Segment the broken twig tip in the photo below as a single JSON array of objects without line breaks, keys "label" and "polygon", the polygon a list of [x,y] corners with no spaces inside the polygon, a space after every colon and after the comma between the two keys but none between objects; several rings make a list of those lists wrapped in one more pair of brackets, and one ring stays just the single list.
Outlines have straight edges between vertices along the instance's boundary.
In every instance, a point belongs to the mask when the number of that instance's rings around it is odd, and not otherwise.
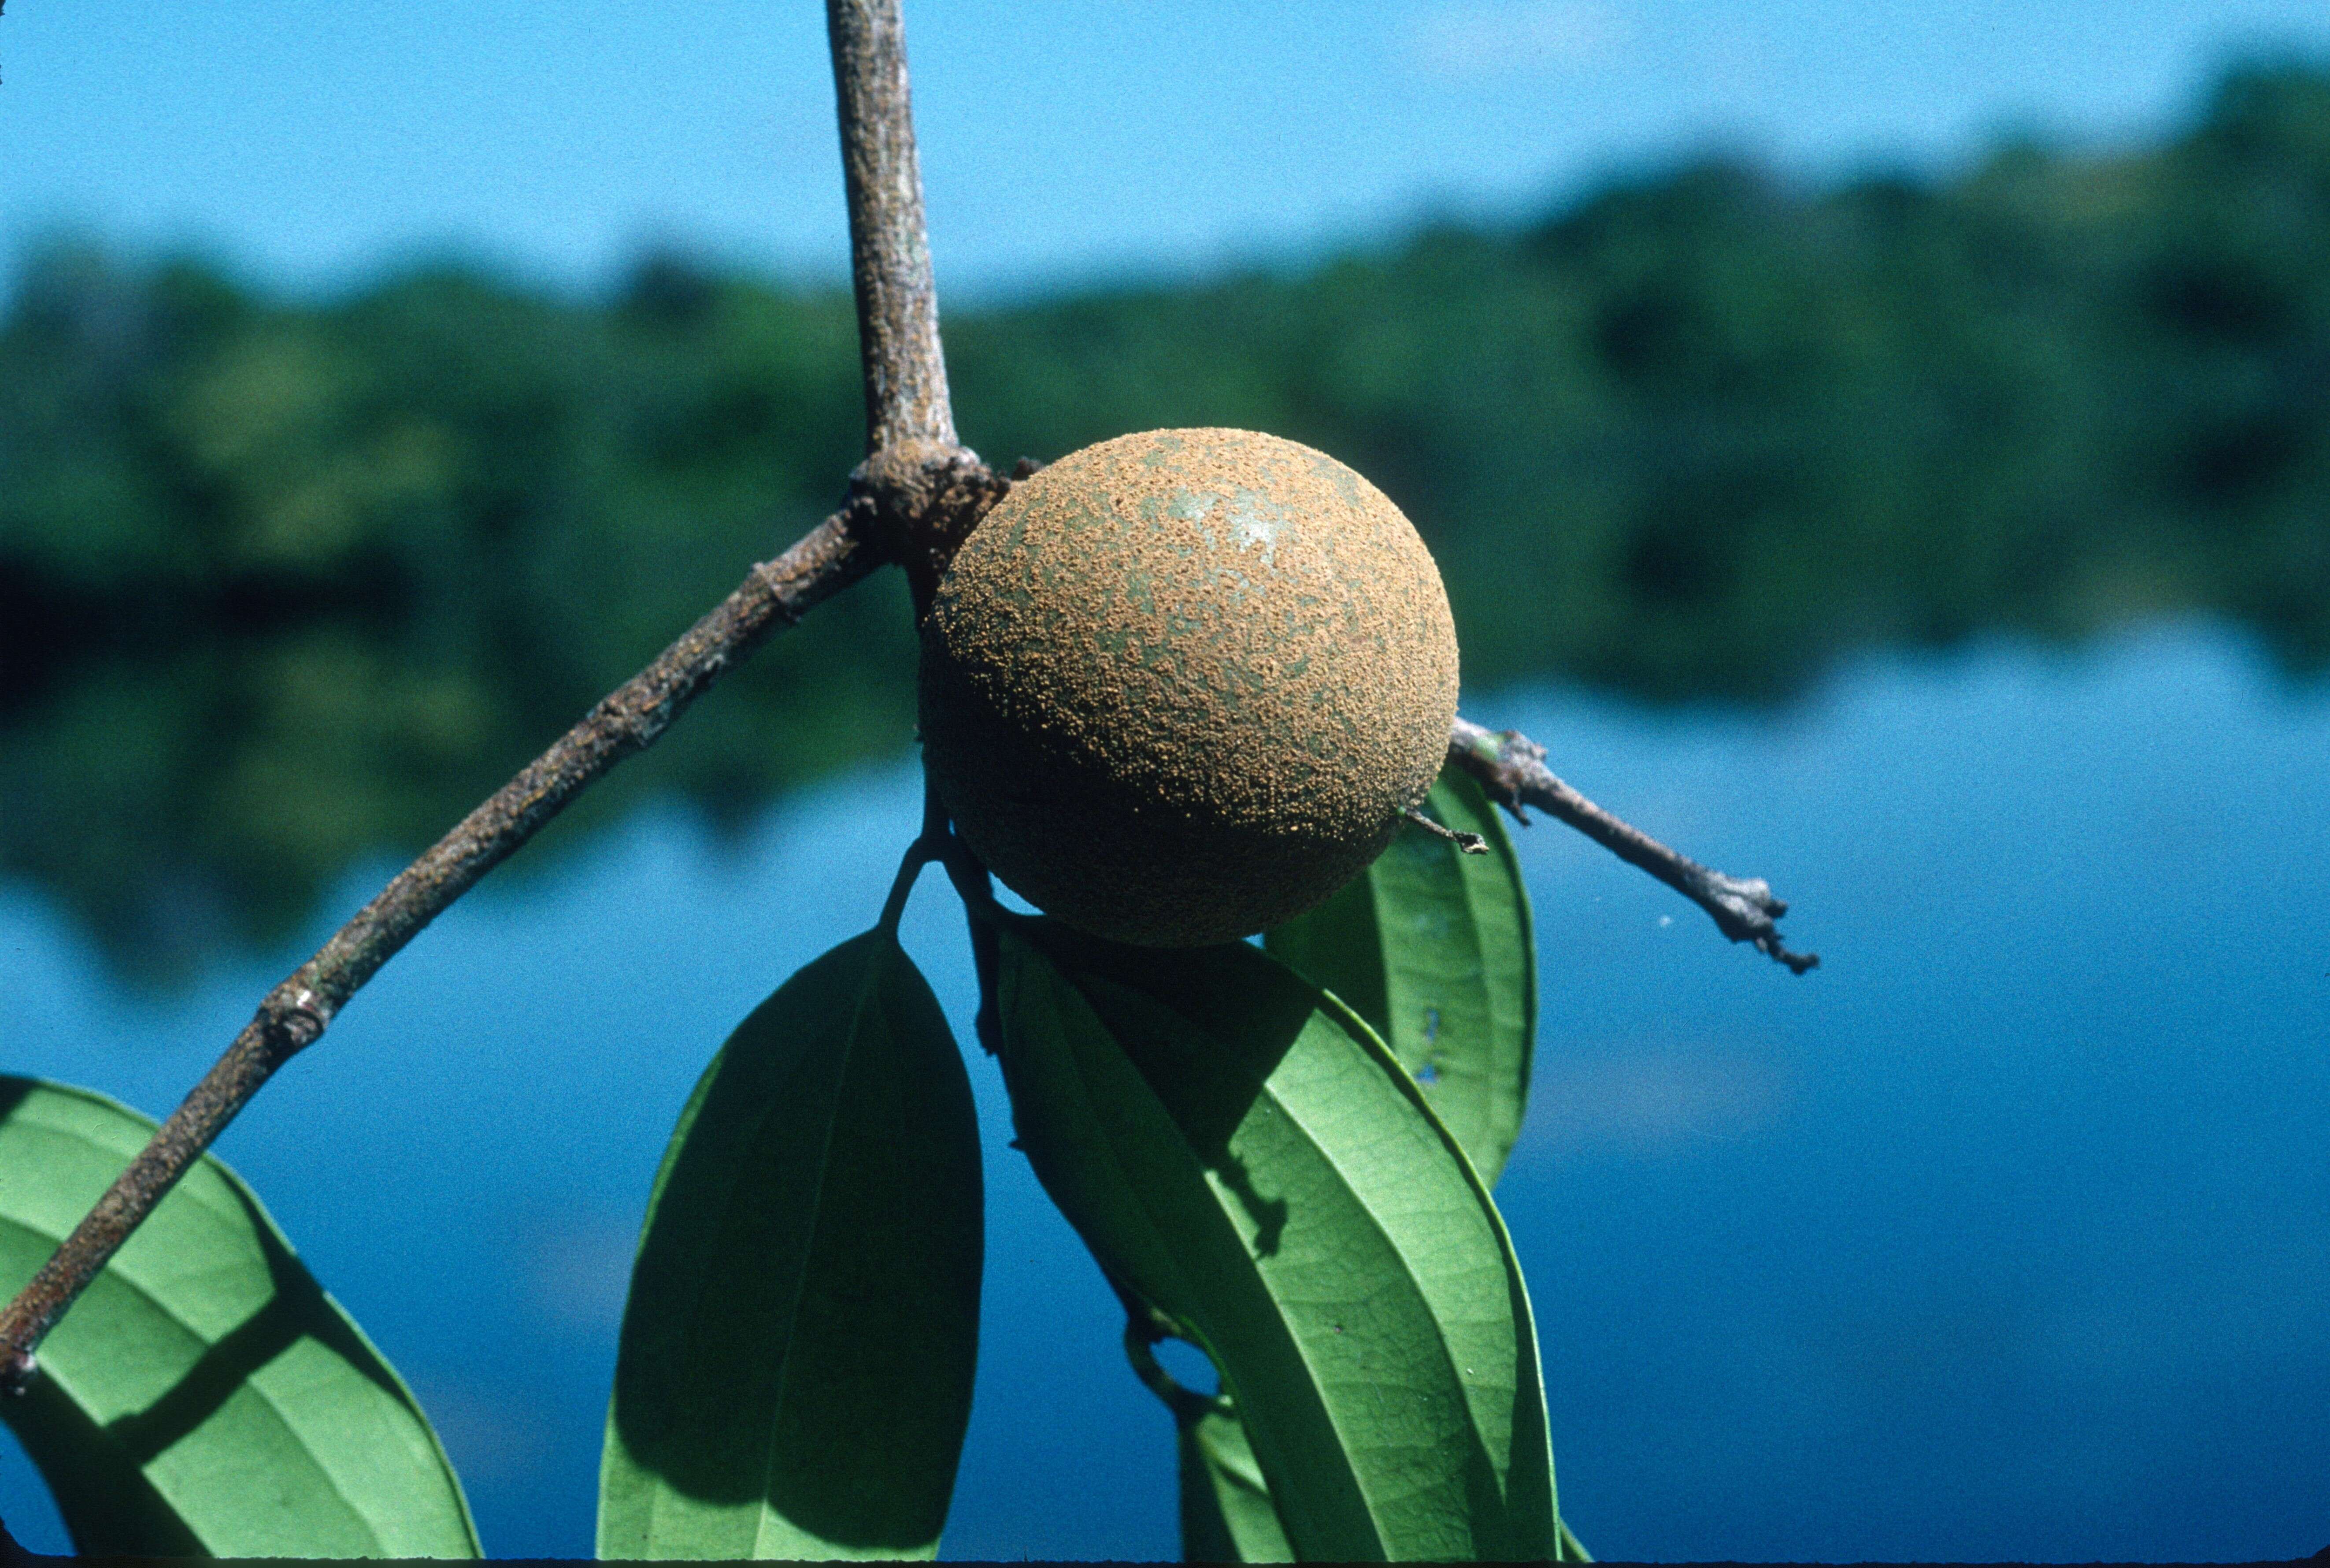
[{"label": "broken twig tip", "polygon": [[1787,967],[1793,974],[1801,975],[1821,965],[1821,958],[1817,953],[1799,954],[1789,949],[1774,938],[1768,942],[1760,942],[1757,945],[1770,957]]},{"label": "broken twig tip", "polygon": [[1462,853],[1480,854],[1488,852],[1488,845],[1484,838],[1478,834],[1451,829],[1412,808],[1408,808],[1402,813],[1407,821],[1443,839],[1454,842]]}]

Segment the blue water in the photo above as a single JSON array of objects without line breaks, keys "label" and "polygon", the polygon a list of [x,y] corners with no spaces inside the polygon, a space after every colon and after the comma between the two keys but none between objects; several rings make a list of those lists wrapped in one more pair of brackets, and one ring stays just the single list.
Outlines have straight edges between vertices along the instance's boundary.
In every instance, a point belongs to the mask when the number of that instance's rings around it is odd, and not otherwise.
[{"label": "blue water", "polygon": [[[2230,632],[2182,627],[2062,654],[2014,646],[1861,666],[1784,717],[1664,717],[1550,692],[1468,700],[1473,717],[1534,735],[1572,784],[1704,861],[1766,878],[1796,906],[1786,929],[1826,962],[1803,980],[1724,942],[1692,907],[1554,824],[1519,835],[1539,917],[1545,997],[1531,1113],[1500,1193],[1538,1303],[1564,1513],[1601,1555],[1655,1559],[2260,1559],[2312,1554],[2330,1535],[2330,692],[2285,687]],[[724,1031],[802,961],[870,921],[916,817],[916,782],[904,767],[859,777],[775,812],[744,842],[715,842],[675,816],[640,817],[542,875],[473,898],[415,943],[223,1140],[316,1269],[411,1379],[446,1437],[494,1554],[587,1555],[604,1396],[633,1232],[668,1125]],[[991,1219],[979,1396],[946,1546],[949,1556],[1160,1558],[1176,1554],[1169,1422],[1121,1364],[1117,1309],[1011,1149],[993,1065],[978,1060]],[[35,896],[0,891],[0,1028],[7,1067],[96,1086],[157,1115],[174,1103],[299,951],[225,969],[161,1003],[128,1000]],[[905,932],[965,1035],[972,993],[957,911],[928,878]],[[36,1549],[63,1549],[37,1479],[12,1450],[0,1460],[0,1516]],[[352,908],[385,869],[341,889]]]}]

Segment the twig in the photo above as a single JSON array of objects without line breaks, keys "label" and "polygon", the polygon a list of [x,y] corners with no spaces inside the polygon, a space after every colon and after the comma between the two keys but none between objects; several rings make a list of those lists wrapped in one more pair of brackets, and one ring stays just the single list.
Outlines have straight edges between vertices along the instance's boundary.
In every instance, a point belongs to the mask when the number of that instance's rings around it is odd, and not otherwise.
[{"label": "twig", "polygon": [[1473,775],[1491,797],[1526,824],[1525,806],[1538,806],[1700,905],[1729,940],[1748,943],[1800,975],[1819,964],[1818,955],[1794,953],[1784,945],[1776,923],[1788,909],[1762,879],[1736,879],[1691,860],[1596,805],[1545,767],[1546,749],[1513,730],[1492,732],[1460,717],[1453,723],[1448,756]]},{"label": "twig", "polygon": [[860,337],[868,457],[852,480],[885,498],[882,518],[885,547],[905,569],[919,620],[956,547],[1012,481],[989,469],[959,442],[952,418],[923,206],[899,0],[828,0],[829,33],[852,242],[853,276]]},{"label": "twig", "polygon": [[1419,809],[1408,808],[1402,813],[1407,821],[1437,837],[1454,843],[1463,854],[1483,854],[1488,852],[1488,844],[1482,835],[1451,829],[1425,815]]},{"label": "twig", "polygon": [[959,445],[951,411],[911,109],[904,29],[897,0],[827,0],[829,28],[852,242],[854,283],[860,333],[869,454],[921,442],[952,449]]},{"label": "twig", "polygon": [[407,868],[265,999],[228,1050],[0,1317],[0,1388],[22,1391],[39,1341],[138,1225],[278,1069],[321,1036],[341,1007],[418,933],[617,763],[652,744],[704,689],[767,635],[795,623],[809,609],[867,575],[882,559],[868,537],[872,499],[863,492],[774,561],[757,566],[732,594]]}]

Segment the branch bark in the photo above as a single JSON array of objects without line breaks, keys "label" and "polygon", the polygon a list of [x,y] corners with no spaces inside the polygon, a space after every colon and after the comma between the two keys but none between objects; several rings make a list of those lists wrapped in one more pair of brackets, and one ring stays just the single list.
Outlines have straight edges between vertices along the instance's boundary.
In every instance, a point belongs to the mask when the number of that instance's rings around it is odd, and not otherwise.
[{"label": "branch bark", "polygon": [[854,283],[860,334],[869,455],[922,442],[950,449],[958,447],[938,329],[938,315],[910,100],[904,28],[897,0],[828,0],[829,28],[852,242]]},{"label": "branch bark", "polygon": [[1776,924],[1788,910],[1762,879],[1737,879],[1695,862],[1603,810],[1557,776],[1545,765],[1546,749],[1513,730],[1492,732],[1460,717],[1453,723],[1448,756],[1480,781],[1486,794],[1526,825],[1526,806],[1537,806],[1700,904],[1730,941],[1748,942],[1798,975],[1819,965],[1818,955],[1795,953],[1785,946]]}]

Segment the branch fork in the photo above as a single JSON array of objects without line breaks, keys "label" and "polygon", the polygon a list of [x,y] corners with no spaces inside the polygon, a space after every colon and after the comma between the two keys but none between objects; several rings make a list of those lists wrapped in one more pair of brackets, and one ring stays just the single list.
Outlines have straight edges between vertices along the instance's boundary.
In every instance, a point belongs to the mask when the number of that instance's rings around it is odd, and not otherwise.
[{"label": "branch fork", "polygon": [[927,608],[956,550],[990,509],[1008,493],[1014,480],[990,468],[973,452],[955,442],[911,438],[876,451],[850,477],[850,507],[862,507],[866,535],[884,558],[904,568],[918,616]]}]

